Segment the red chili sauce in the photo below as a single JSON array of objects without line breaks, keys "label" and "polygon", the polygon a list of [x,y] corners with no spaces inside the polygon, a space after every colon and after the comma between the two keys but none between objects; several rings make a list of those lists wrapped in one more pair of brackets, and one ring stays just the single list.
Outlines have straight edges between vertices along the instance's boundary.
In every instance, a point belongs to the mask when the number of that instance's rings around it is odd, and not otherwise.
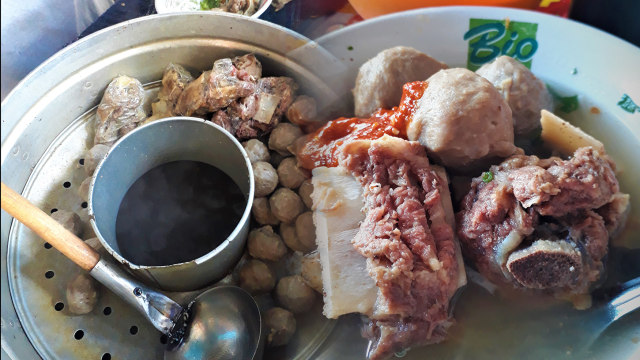
[{"label": "red chili sauce", "polygon": [[322,166],[333,167],[338,165],[337,152],[344,143],[354,140],[375,140],[386,134],[403,138],[407,138],[407,127],[415,109],[417,102],[422,96],[427,86],[427,81],[417,81],[405,84],[399,106],[390,110],[380,109],[368,119],[358,118],[340,118],[329,122],[321,128],[308,136],[308,140],[297,153],[300,166],[309,169]]}]

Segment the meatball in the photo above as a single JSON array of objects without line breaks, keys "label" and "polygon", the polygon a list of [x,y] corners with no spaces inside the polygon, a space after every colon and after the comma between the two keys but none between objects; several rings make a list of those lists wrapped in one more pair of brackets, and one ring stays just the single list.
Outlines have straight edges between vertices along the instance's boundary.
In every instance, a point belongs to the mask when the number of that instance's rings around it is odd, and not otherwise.
[{"label": "meatball", "polygon": [[75,235],[79,237],[82,235],[82,222],[79,216],[75,212],[64,210],[59,210],[50,215],[51,217],[59,223],[66,229],[73,233]]},{"label": "meatball", "polygon": [[298,238],[296,233],[295,224],[288,224],[282,223],[284,224],[280,224],[280,235],[283,240],[287,246],[291,249],[295,251],[303,252],[307,250],[300,242]]},{"label": "meatball", "polygon": [[438,71],[447,68],[446,64],[440,62],[417,50],[409,47],[399,46],[382,51],[361,66],[358,73],[354,90],[355,116],[368,118],[377,110],[381,108],[389,109],[398,105],[402,94],[403,85],[408,82],[425,80]]},{"label": "meatball", "polygon": [[302,266],[301,275],[306,283],[308,285],[322,295],[323,291],[322,270],[318,251],[315,251],[305,256],[302,260]]},{"label": "meatball", "polygon": [[269,200],[270,207],[273,214],[276,218],[285,223],[292,223],[303,210],[304,206],[300,197],[293,191],[287,188],[280,188],[273,193]]},{"label": "meatball", "polygon": [[252,230],[249,234],[248,239],[248,249],[249,253],[252,257],[265,260],[276,261],[280,260],[287,252],[287,249],[283,241],[279,235],[274,232],[271,226],[267,225],[260,228]]},{"label": "meatball", "polygon": [[429,84],[419,102],[407,130],[408,139],[418,141],[427,148],[429,155],[437,162],[451,168],[457,172],[474,172],[497,159],[507,157],[516,151],[514,144],[513,122],[510,108],[497,90],[489,81],[466,69],[456,68],[440,71],[428,79]]},{"label": "meatball", "polygon": [[273,150],[283,155],[289,155],[290,153],[288,147],[293,144],[295,140],[302,136],[303,134],[301,130],[298,126],[288,123],[279,123],[273,130],[269,138],[268,145],[269,149]]},{"label": "meatball", "polygon": [[298,188],[308,177],[307,173],[301,168],[297,164],[295,157],[288,157],[283,160],[277,167],[277,172],[280,184],[285,187],[292,189]]},{"label": "meatball", "polygon": [[266,225],[277,225],[281,222],[273,214],[270,208],[269,201],[266,197],[261,197],[259,198],[255,198],[252,207],[252,212],[256,220],[259,224]]},{"label": "meatball", "polygon": [[85,152],[84,159],[84,168],[85,172],[89,177],[93,174],[101,160],[105,158],[110,148],[109,146],[102,144],[97,144],[90,149]]},{"label": "meatball", "polygon": [[252,259],[245,262],[238,271],[239,285],[244,289],[253,294],[264,293],[272,290],[275,285],[275,276],[269,267],[263,262],[259,260]]},{"label": "meatball", "polygon": [[269,151],[266,145],[261,141],[256,139],[252,139],[242,143],[242,145],[245,150],[246,151],[251,163],[262,161],[267,162],[270,160],[270,156]]},{"label": "meatball", "polygon": [[287,111],[286,114],[287,119],[292,123],[297,125],[302,126],[306,125],[314,121],[317,115],[317,107],[315,99],[309,96],[301,95],[296,98]]},{"label": "meatball", "polygon": [[97,302],[98,296],[97,282],[90,276],[84,273],[79,273],[72,281],[68,283],[66,290],[66,296],[68,308],[71,313],[79,315],[90,313],[94,308]]},{"label": "meatball", "polygon": [[315,300],[315,293],[313,289],[308,286],[300,275],[292,275],[280,279],[276,287],[276,295],[277,299],[282,306],[296,314],[306,312],[312,307]]},{"label": "meatball", "polygon": [[298,216],[295,222],[295,229],[298,241],[303,246],[306,251],[312,250],[316,248],[316,239],[315,226],[313,220],[313,214],[311,211],[307,211]]},{"label": "meatball", "polygon": [[84,200],[84,201],[88,201],[89,195],[90,185],[92,180],[92,176],[88,177],[84,180],[82,182],[79,186],[77,192],[80,198]]},{"label": "meatball", "polygon": [[313,187],[312,183],[310,179],[308,179],[304,181],[303,182],[298,189],[298,193],[306,207],[310,209],[311,209],[313,204],[312,200],[311,195],[313,191]]},{"label": "meatball", "polygon": [[296,330],[296,321],[294,315],[289,311],[279,307],[274,307],[265,312],[264,316],[265,326],[267,330],[267,346],[272,347],[286,345],[290,340]]},{"label": "meatball", "polygon": [[529,134],[540,129],[540,115],[542,108],[552,112],[553,104],[553,100],[544,83],[540,80],[526,67],[516,60],[508,56],[500,56],[492,62],[484,65],[475,72],[490,81],[500,92],[511,108],[514,126],[514,131],[516,136]]},{"label": "meatball", "polygon": [[254,174],[255,188],[255,197],[263,197],[269,194],[274,191],[277,186],[278,182],[278,175],[276,171],[272,165],[267,162],[259,161],[252,164]]}]

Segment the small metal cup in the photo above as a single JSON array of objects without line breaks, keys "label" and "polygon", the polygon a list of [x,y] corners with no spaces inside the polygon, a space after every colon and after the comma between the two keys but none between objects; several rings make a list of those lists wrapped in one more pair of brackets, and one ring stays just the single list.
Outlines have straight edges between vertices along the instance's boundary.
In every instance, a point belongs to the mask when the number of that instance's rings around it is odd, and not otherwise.
[{"label": "small metal cup", "polygon": [[[173,117],[156,121],[136,129],[126,135],[116,142],[96,169],[90,188],[88,209],[91,225],[103,246],[115,259],[129,268],[133,274],[150,285],[169,291],[187,291],[199,289],[224,277],[239,259],[243,252],[249,228],[249,218],[254,196],[254,179],[250,160],[240,143],[231,135],[220,127],[211,122],[196,118],[182,117]],[[120,205],[126,193],[136,180],[148,171],[162,164],[181,160],[187,160],[203,162],[214,166],[226,173],[239,187],[245,195],[246,202],[241,220],[225,241],[208,253],[191,261],[164,266],[145,266],[134,264],[122,257],[116,239],[116,220]]]}]

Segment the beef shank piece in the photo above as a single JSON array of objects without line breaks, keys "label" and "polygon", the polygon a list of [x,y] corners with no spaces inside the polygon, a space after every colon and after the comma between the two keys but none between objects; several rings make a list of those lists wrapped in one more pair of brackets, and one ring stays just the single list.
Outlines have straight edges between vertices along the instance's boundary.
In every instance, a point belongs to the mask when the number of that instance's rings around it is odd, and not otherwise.
[{"label": "beef shank piece", "polygon": [[95,127],[94,145],[101,144],[110,146],[119,138],[136,127],[147,118],[146,114],[143,107],[145,94],[142,84],[136,79],[126,76],[117,76],[107,87],[96,112]]},{"label": "beef shank piece", "polygon": [[498,90],[509,105],[511,110],[514,124],[514,131],[516,136],[527,135],[540,130],[540,113],[542,109],[553,111],[553,100],[544,83],[535,76],[529,69],[519,62],[511,57],[507,56],[500,56],[490,63],[484,65],[475,72],[490,81]]},{"label": "beef shank piece", "polygon": [[376,111],[381,108],[389,109],[398,104],[401,98],[403,85],[408,82],[425,80],[438,71],[447,68],[446,64],[442,63],[419,51],[410,47],[399,46],[382,51],[361,66],[358,73],[354,90],[355,116],[363,118],[368,118]]},{"label": "beef shank piece", "polygon": [[501,95],[489,81],[466,69],[454,68],[440,71],[427,80],[428,86],[420,100],[407,129],[408,139],[418,141],[427,148],[429,155],[437,162],[457,172],[474,172],[496,160],[502,159],[511,155],[515,152],[512,114],[510,108]]},{"label": "beef shank piece", "polygon": [[[430,165],[424,149],[420,144],[386,135],[376,140],[358,140],[347,143],[340,149],[338,170],[321,168],[314,169],[313,198],[318,247],[323,273],[323,288],[325,293],[325,312],[332,311],[332,316],[355,310],[369,315],[370,320],[368,336],[372,341],[369,355],[371,359],[381,359],[409,347],[438,342],[444,339],[449,325],[449,302],[456,291],[466,281],[458,245],[455,241],[451,207],[444,204],[451,201],[446,182]],[[344,179],[327,177],[327,172],[340,171],[340,167],[355,179],[355,184]],[[334,278],[337,262],[348,267],[348,275]],[[355,293],[356,297],[343,300],[330,298],[341,293]],[[353,285],[362,283],[367,291],[337,287]],[[352,208],[358,213],[363,209],[364,216],[345,217]],[[364,271],[370,283],[354,276]],[[340,187],[332,188],[326,184],[340,182]],[[359,191],[362,198],[351,200]],[[350,247],[357,253],[347,256]],[[348,266],[346,258],[353,258]]]},{"label": "beef shank piece", "polygon": [[534,156],[517,155],[490,169],[490,175],[473,179],[471,189],[464,199],[458,217],[458,231],[464,254],[486,278],[496,284],[522,289],[539,290],[564,298],[577,299],[589,292],[589,286],[599,278],[603,270],[603,261],[611,234],[622,226],[629,196],[619,193],[619,186],[614,171],[614,166],[608,156],[591,147],[578,148],[570,160],[563,160],[559,158],[541,159]]}]

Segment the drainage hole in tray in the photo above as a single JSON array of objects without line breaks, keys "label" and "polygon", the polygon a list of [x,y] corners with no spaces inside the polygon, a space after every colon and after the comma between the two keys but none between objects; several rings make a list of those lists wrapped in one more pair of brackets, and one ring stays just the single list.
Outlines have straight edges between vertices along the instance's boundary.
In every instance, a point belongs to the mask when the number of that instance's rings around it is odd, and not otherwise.
[{"label": "drainage hole in tray", "polygon": [[45,277],[48,279],[50,279],[54,277],[54,275],[55,275],[53,271],[48,271],[45,273]]},{"label": "drainage hole in tray", "polygon": [[84,336],[84,331],[82,330],[77,330],[74,334],[74,338],[77,340],[81,340]]},{"label": "drainage hole in tray", "polygon": [[138,327],[134,325],[130,327],[129,331],[131,335],[136,335],[138,332]]},{"label": "drainage hole in tray", "polygon": [[168,339],[167,335],[163,334],[162,334],[160,338],[161,345],[162,344],[167,344]]},{"label": "drainage hole in tray", "polygon": [[58,211],[58,209],[56,208],[52,208],[50,211],[51,215],[52,214]]},{"label": "drainage hole in tray", "polygon": [[110,315],[112,313],[112,309],[108,306],[103,309],[103,314],[106,316]]},{"label": "drainage hole in tray", "polygon": [[83,208],[87,208],[88,204],[87,202],[82,202],[81,207]]},{"label": "drainage hole in tray", "polygon": [[68,181],[67,181],[63,183],[63,187],[65,188],[69,188],[71,187],[71,183]]},{"label": "drainage hole in tray", "polygon": [[101,360],[111,360],[111,354],[109,353],[104,353],[101,358]]},{"label": "drainage hole in tray", "polygon": [[52,245],[50,243],[46,242],[44,244],[44,248],[47,249],[51,249],[52,247]]},{"label": "drainage hole in tray", "polygon": [[59,302],[54,305],[54,309],[57,311],[62,311],[64,308],[64,303],[60,302]]},{"label": "drainage hole in tray", "polygon": [[78,160],[79,164],[83,166],[84,164],[85,159],[83,158],[82,158]]}]

